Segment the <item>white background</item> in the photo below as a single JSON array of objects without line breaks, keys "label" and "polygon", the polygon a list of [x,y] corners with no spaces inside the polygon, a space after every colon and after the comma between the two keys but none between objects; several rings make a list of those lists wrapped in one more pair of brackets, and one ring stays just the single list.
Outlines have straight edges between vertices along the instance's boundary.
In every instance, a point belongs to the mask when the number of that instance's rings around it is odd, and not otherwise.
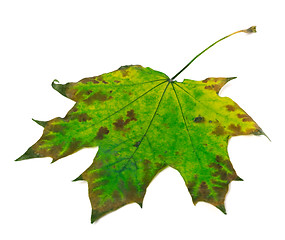
[{"label": "white background", "polygon": [[[212,0],[188,1],[176,0],[128,1],[124,0],[86,1],[53,1],[11,0],[0,2],[0,72],[1,108],[0,215],[0,239],[107,239],[253,239],[285,239],[284,221],[285,209],[284,200],[285,170],[284,145],[284,91],[285,87],[284,64],[284,1],[247,1]],[[56,78],[62,83],[70,82],[112,71],[123,65],[138,64],[161,71],[171,77],[204,48],[225,35],[257,24],[258,33],[249,35],[241,33],[223,41],[196,60],[177,80],[188,78],[199,80],[209,77],[238,77],[224,88],[221,95],[230,97],[243,107],[263,129],[273,142],[268,141],[265,137],[247,136],[232,138],[229,144],[230,158],[238,174],[245,181],[232,183],[226,199],[227,215],[223,215],[219,210],[206,203],[193,204],[181,177],[174,169],[167,169],[158,175],[147,190],[143,210],[136,204],[128,205],[104,217],[94,224],[90,224],[91,209],[85,182],[70,182],[91,164],[97,149],[85,149],[50,165],[51,159],[35,159],[19,162],[13,162],[42,135],[42,128],[30,119],[49,120],[58,116],[63,117],[74,103],[51,89],[51,82]]]}]

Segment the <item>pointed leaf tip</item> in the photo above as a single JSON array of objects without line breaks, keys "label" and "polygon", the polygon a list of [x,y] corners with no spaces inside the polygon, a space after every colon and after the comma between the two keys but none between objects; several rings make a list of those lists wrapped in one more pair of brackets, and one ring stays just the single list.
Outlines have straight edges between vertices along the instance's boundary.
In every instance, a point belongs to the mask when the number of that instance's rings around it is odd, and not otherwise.
[{"label": "pointed leaf tip", "polygon": [[66,97],[67,97],[66,94],[66,87],[67,89],[66,85],[60,84],[55,84],[60,82],[59,81],[55,79],[52,83],[51,86],[52,84],[53,89],[54,89],[61,94]]},{"label": "pointed leaf tip", "polygon": [[233,180],[238,181],[245,181],[243,179],[238,176]]},{"label": "pointed leaf tip", "polygon": [[45,127],[47,125],[47,121],[41,121],[33,119],[31,119],[39,125],[43,127]]},{"label": "pointed leaf tip", "polygon": [[271,140],[265,133],[262,129],[258,129],[251,134],[258,136],[263,135],[271,142]]},{"label": "pointed leaf tip", "polygon": [[104,215],[104,213],[102,213],[96,210],[92,209],[91,220],[91,224],[92,224]]},{"label": "pointed leaf tip", "polygon": [[86,181],[84,180],[82,175],[81,175],[76,178],[77,179],[72,180],[72,182],[81,181]]},{"label": "pointed leaf tip", "polygon": [[220,204],[222,205],[216,206],[219,210],[225,214],[227,214],[226,209],[224,204]]},{"label": "pointed leaf tip", "polygon": [[20,161],[28,159],[37,158],[41,157],[39,154],[35,153],[31,147],[24,153],[24,154],[15,160],[16,161]]},{"label": "pointed leaf tip", "polygon": [[143,208],[143,203],[141,202],[137,202],[137,204],[141,207],[139,208]]},{"label": "pointed leaf tip", "polygon": [[232,80],[238,78],[236,77],[230,77],[225,80],[228,82]]}]

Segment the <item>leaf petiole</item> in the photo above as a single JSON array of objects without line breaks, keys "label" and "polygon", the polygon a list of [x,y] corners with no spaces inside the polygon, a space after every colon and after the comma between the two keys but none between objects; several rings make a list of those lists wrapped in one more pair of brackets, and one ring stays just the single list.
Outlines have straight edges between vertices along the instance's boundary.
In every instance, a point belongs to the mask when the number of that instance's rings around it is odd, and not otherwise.
[{"label": "leaf petiole", "polygon": [[179,75],[194,61],[201,55],[206,51],[215,45],[219,42],[233,35],[241,32],[248,33],[255,33],[256,31],[256,26],[253,26],[247,29],[237,31],[222,38],[212,44],[197,55],[183,68],[175,75],[169,80],[170,82],[174,81],[175,78]]}]

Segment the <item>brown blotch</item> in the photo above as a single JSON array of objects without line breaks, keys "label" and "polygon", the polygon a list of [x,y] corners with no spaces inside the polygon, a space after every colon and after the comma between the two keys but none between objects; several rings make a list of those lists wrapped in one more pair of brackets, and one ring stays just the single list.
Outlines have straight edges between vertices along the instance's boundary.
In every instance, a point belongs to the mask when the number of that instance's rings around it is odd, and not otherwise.
[{"label": "brown blotch", "polygon": [[218,125],[214,130],[213,132],[212,130],[212,134],[214,134],[218,136],[221,136],[227,134],[227,132],[226,132],[224,127],[220,125]]},{"label": "brown blotch", "polygon": [[133,109],[127,112],[127,117],[129,117],[131,121],[133,120],[136,121],[138,120],[135,118],[135,114]]},{"label": "brown blotch", "polygon": [[[215,171],[212,175],[215,177],[219,177],[221,181],[226,181],[226,183],[223,183],[218,181],[212,180],[213,183],[219,185],[223,185],[223,187],[228,184],[237,177],[237,175],[232,165],[228,159],[224,159],[219,155],[217,155],[215,161],[216,159],[216,163],[213,163],[209,164],[209,167],[215,169]],[[221,189],[219,188],[214,191],[221,191]]]},{"label": "brown blotch", "polygon": [[63,146],[61,145],[58,145],[54,146],[49,149],[42,149],[39,151],[42,156],[42,151],[45,152],[45,156],[49,156],[49,157],[53,158],[53,162],[59,159],[60,158],[62,157],[60,156],[59,155],[59,154],[62,150]]},{"label": "brown blotch", "polygon": [[192,120],[196,123],[201,123],[205,122],[205,118],[200,116],[197,117],[193,119],[195,120]]},{"label": "brown blotch", "polygon": [[[121,131],[125,128],[124,127],[127,123],[126,124],[122,117],[118,119],[117,120],[117,121],[112,124],[115,126],[115,130],[120,131]],[[128,118],[126,121],[126,123],[128,119],[129,120]]]},{"label": "brown blotch", "polygon": [[231,135],[233,136],[244,135],[244,132],[242,132],[241,127],[239,124],[235,125],[234,124],[230,124],[228,127],[229,130],[233,132]]},{"label": "brown blotch", "polygon": [[106,135],[110,132],[109,131],[107,127],[100,127],[100,129],[99,129],[95,138],[96,139],[101,140],[105,137],[103,136]]},{"label": "brown blotch", "polygon": [[42,136],[40,140],[35,144],[31,147],[34,152],[35,153],[41,157],[50,157],[54,160],[51,161],[54,162],[63,157],[69,154],[60,155],[61,152],[64,146],[63,144],[53,145],[55,146],[49,147],[42,147],[42,146],[49,137]]},{"label": "brown blotch", "polygon": [[88,114],[84,113],[79,115],[78,114],[78,118],[79,122],[85,122],[92,119],[89,115],[88,117]]},{"label": "brown blotch", "polygon": [[139,146],[141,143],[141,141],[136,142],[133,146],[135,147],[139,147]]},{"label": "brown blotch", "polygon": [[131,110],[127,112],[127,117],[129,117],[125,120],[124,121],[122,117],[121,117],[115,122],[112,124],[115,126],[115,130],[120,131],[126,131],[130,129],[125,129],[125,126],[131,122],[132,121],[137,121],[136,117],[135,116],[134,110]]},{"label": "brown blotch", "polygon": [[125,77],[129,75],[128,71],[126,70],[128,69],[122,69],[120,70],[123,77]]},{"label": "brown blotch", "polygon": [[103,167],[104,166],[103,161],[99,158],[96,157],[93,163],[94,167],[94,168],[99,169]]},{"label": "brown blotch", "polygon": [[97,77],[88,77],[90,78],[85,78],[79,81],[84,84],[85,84],[89,82],[91,82],[95,84],[96,84],[100,83],[94,79]]},{"label": "brown blotch", "polygon": [[97,76],[96,79],[97,81],[101,81],[102,83],[103,79],[103,76],[101,75]]},{"label": "brown blotch", "polygon": [[97,92],[92,95],[83,101],[87,104],[91,104],[95,101],[101,101],[103,102],[109,100],[113,98],[112,96],[108,96],[100,91],[98,92]]},{"label": "brown blotch", "polygon": [[217,92],[218,93],[220,89],[220,86],[216,84],[211,84],[213,85],[208,85],[204,87],[206,89],[213,90]]},{"label": "brown blotch", "polygon": [[197,184],[197,179],[198,177],[196,173],[194,176],[194,179],[193,180],[188,182],[187,185],[188,190],[192,196],[192,192],[193,192],[195,187]]},{"label": "brown blotch", "polygon": [[221,162],[223,159],[220,155],[216,155],[216,160],[217,162]]},{"label": "brown blotch", "polygon": [[213,204],[213,205],[218,206],[224,204],[225,198],[226,193],[228,192],[228,184],[221,184],[220,182],[221,187],[216,187],[218,186],[213,187],[213,189],[216,193],[216,198],[219,200],[214,203]]},{"label": "brown blotch", "polygon": [[[223,203],[225,198],[225,196],[228,190],[228,185],[231,181],[236,179],[237,177],[237,175],[232,165],[228,159],[223,159],[221,156],[217,155],[216,158],[217,164],[214,163],[209,166],[212,167],[216,169],[216,172],[212,175],[215,176],[219,176],[220,179],[227,182],[225,182],[215,181],[213,178],[212,183],[220,186],[214,186],[213,188],[215,191],[219,200],[218,199],[217,204],[219,203]],[[225,169],[226,167],[228,170],[227,172]],[[224,167],[220,166],[223,165]],[[219,167],[216,166],[219,165]]]},{"label": "brown blotch", "polygon": [[235,111],[236,109],[236,107],[232,105],[226,105],[227,110],[230,111]]},{"label": "brown blotch", "polygon": [[50,124],[46,127],[45,132],[49,131],[54,132],[60,132],[64,131],[64,126],[60,124]]},{"label": "brown blotch", "polygon": [[211,197],[210,195],[210,191],[206,182],[204,181],[202,182],[201,183],[199,187],[198,194],[199,195],[195,198],[195,202],[202,201],[209,201]]},{"label": "brown blotch", "polygon": [[61,157],[69,155],[79,150],[82,146],[81,147],[81,142],[74,139],[73,140],[70,144],[67,150],[66,150]]},{"label": "brown blotch", "polygon": [[120,201],[121,200],[121,196],[118,190],[114,190],[114,191],[112,195],[113,199],[116,201]]},{"label": "brown blotch", "polygon": [[243,118],[242,121],[245,122],[250,122],[254,120],[248,115],[246,114],[237,114],[238,118]]},{"label": "brown blotch", "polygon": [[197,179],[195,179],[195,180],[187,184],[188,191],[189,191],[192,197],[193,203],[195,204],[200,201],[212,202],[210,203],[212,203],[214,199],[213,198],[210,194],[210,191],[208,186],[206,182],[204,181],[203,180],[199,186],[199,188],[197,194],[194,193],[196,185],[197,185]]}]

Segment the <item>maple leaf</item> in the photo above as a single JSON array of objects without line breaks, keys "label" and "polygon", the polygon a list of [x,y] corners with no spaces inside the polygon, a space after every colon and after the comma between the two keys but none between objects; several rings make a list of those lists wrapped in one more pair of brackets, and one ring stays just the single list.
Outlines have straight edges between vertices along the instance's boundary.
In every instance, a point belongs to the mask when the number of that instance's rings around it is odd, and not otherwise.
[{"label": "maple leaf", "polygon": [[33,120],[45,128],[40,139],[25,152],[18,160],[46,157],[51,157],[54,162],[83,148],[100,146],[98,152],[91,166],[80,175],[75,181],[84,180],[88,182],[90,200],[92,207],[91,223],[102,216],[129,203],[136,202],[141,206],[148,186],[152,180],[160,171],[169,166],[179,171],[182,176],[195,204],[199,201],[205,201],[215,206],[225,213],[224,202],[229,183],[233,180],[241,180],[237,175],[229,159],[227,148],[229,138],[233,136],[253,134],[260,135],[265,134],[248,114],[229,98],[218,96],[220,90],[231,78],[208,78],[202,81],[185,80],[181,83],[173,80],[201,54],[220,41],[238,32],[255,32],[255,27],[233,33],[219,40],[200,53],[172,78],[150,68],[145,68],[139,65],[124,66],[115,71],[98,76],[83,79],[75,83],[59,84],[56,79],[51,86],[60,93],[76,103],[64,118],[56,118],[46,122]]}]

